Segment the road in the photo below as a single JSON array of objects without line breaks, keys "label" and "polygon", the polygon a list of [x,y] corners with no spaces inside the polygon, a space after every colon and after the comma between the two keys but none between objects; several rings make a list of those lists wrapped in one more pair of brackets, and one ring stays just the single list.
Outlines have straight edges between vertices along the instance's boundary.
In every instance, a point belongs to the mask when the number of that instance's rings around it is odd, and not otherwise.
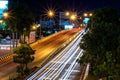
[{"label": "road", "polygon": [[[54,52],[62,46],[63,46],[64,43],[66,43],[66,44],[70,42],[70,40],[72,40],[76,34],[76,33],[80,31],[80,29],[74,29],[70,30],[64,30],[62,31],[47,37],[40,40],[30,45],[34,50],[36,50],[35,54],[34,57],[35,55],[35,60],[30,64],[29,65],[30,67],[34,67],[35,66],[40,67],[43,61]],[[6,80],[10,77],[12,77],[16,70],[16,66],[19,65],[14,63],[13,62],[12,58],[9,58],[4,61],[6,62],[1,64],[0,62],[0,80]]]},{"label": "road", "polygon": [[78,65],[76,61],[81,55],[82,57],[82,51],[79,46],[80,40],[81,40],[83,35],[81,34],[83,33],[79,33],[75,39],[62,51],[54,58],[48,63],[33,75],[26,80],[66,80],[70,79],[71,80],[75,80],[75,76],[74,78],[70,76],[72,75],[73,77],[72,73],[77,66]]}]

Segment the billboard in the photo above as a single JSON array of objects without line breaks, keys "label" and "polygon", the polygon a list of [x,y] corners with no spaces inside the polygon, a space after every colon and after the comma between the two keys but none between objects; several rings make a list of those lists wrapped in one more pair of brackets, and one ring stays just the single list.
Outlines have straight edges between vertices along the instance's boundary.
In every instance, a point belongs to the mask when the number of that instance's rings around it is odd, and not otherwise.
[{"label": "billboard", "polygon": [[84,24],[88,24],[88,23],[90,20],[90,18],[86,18],[83,20]]},{"label": "billboard", "polygon": [[70,29],[74,28],[73,27],[73,25],[65,25],[64,28],[65,30]]},{"label": "billboard", "polygon": [[35,40],[36,35],[35,37],[36,33],[35,31],[31,31],[30,33],[29,42],[31,43],[35,41]]},{"label": "billboard", "polygon": [[4,11],[8,9],[8,0],[0,0],[0,18],[2,18],[2,15]]}]

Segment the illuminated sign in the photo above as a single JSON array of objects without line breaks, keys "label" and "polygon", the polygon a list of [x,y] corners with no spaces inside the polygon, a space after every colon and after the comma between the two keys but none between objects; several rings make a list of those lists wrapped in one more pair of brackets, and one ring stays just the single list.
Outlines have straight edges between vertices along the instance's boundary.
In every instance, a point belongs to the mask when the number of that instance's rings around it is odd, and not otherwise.
[{"label": "illuminated sign", "polygon": [[86,18],[82,21],[86,24],[88,24],[88,23],[90,20],[90,18]]},{"label": "illuminated sign", "polygon": [[31,43],[35,41],[35,31],[32,31],[31,30],[29,39],[30,43]]},{"label": "illuminated sign", "polygon": [[73,25],[65,25],[65,27],[63,28],[68,29],[72,29],[73,27]]}]

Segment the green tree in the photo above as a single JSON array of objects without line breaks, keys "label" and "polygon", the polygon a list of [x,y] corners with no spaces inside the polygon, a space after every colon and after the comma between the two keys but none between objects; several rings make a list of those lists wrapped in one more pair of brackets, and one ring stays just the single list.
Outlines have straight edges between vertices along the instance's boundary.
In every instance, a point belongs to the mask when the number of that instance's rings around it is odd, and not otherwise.
[{"label": "green tree", "polygon": [[24,75],[24,71],[28,69],[28,63],[32,62],[34,60],[34,56],[32,55],[36,52],[33,50],[32,49],[28,44],[22,44],[22,45],[14,49],[13,53],[14,53],[13,59],[15,63],[18,63],[19,65],[17,68],[17,72],[21,74],[22,75]]},{"label": "green tree", "polygon": [[92,18],[92,22],[93,26],[91,26],[90,30],[88,32],[83,38],[80,44],[80,47],[84,50],[83,55],[78,61],[80,62],[78,63],[90,63],[92,68],[92,70],[91,68],[93,74],[100,77],[107,77],[107,79],[111,79],[118,80],[120,77],[120,58],[119,60],[120,54],[120,23],[118,14],[116,10],[112,8],[110,8],[106,7],[108,8],[99,9],[95,11],[94,10],[94,14]]}]

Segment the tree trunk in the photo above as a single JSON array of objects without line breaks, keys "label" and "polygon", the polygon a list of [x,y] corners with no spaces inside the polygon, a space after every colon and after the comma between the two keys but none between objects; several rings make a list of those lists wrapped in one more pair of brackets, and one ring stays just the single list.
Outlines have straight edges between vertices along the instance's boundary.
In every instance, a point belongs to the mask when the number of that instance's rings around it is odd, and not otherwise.
[{"label": "tree trunk", "polygon": [[27,70],[27,67],[28,69],[27,63],[25,65]]},{"label": "tree trunk", "polygon": [[13,42],[12,40],[13,44],[13,48],[14,48],[15,38],[14,31],[12,34],[13,38],[12,36]]},{"label": "tree trunk", "polygon": [[16,45],[15,45],[17,48],[18,39],[18,35],[16,31]]}]

